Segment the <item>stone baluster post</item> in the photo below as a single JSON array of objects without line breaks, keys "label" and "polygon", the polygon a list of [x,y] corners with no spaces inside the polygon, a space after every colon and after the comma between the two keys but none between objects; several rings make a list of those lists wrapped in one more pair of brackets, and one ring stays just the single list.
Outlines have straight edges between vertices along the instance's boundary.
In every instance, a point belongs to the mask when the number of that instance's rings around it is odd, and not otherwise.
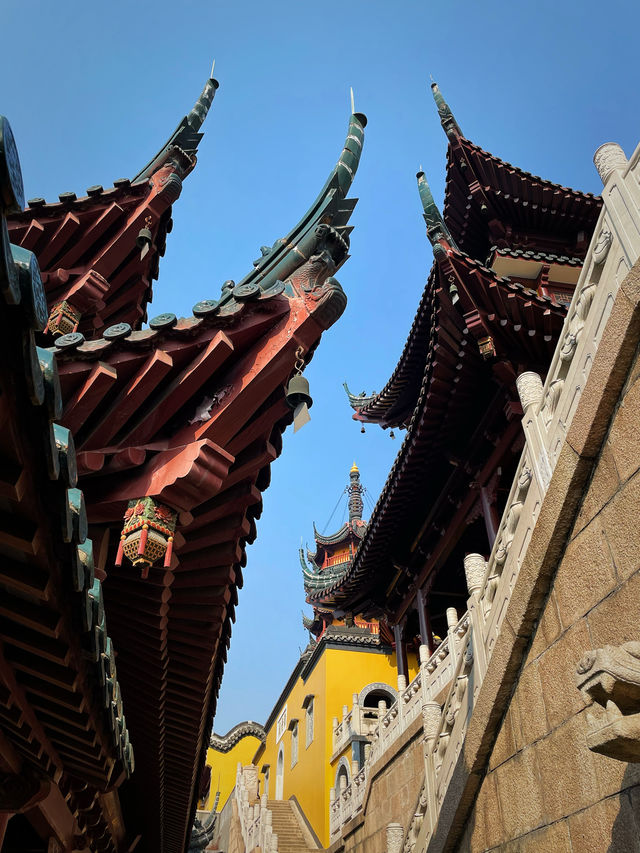
[{"label": "stone baluster post", "polygon": [[450,607],[446,609],[446,613],[448,632],[448,640],[449,650],[452,666],[452,672],[455,671],[458,655],[458,642],[455,630],[455,628],[458,622],[458,615],[455,607]]},{"label": "stone baluster post", "polygon": [[262,849],[265,851],[270,851],[271,847],[272,833],[273,835],[271,819],[272,820],[271,812],[268,812],[268,820],[265,826],[264,835],[263,845]]},{"label": "stone baluster post", "polygon": [[483,678],[486,671],[487,665],[484,638],[484,615],[480,597],[484,582],[487,568],[487,563],[482,555],[473,553],[465,556],[464,561],[464,568],[469,596],[468,605],[471,626],[474,657],[474,661],[481,679]]},{"label": "stone baluster post", "polygon": [[640,224],[637,211],[640,206],[640,191],[637,181],[637,165],[634,171],[629,169],[629,162],[619,144],[610,142],[600,146],[595,153],[594,162],[604,185],[602,196],[607,215],[598,242],[607,239],[618,247],[618,255],[622,251],[627,269],[631,268],[640,254]]},{"label": "stone baluster post", "polygon": [[378,723],[376,731],[378,741],[381,740],[383,736],[383,727],[382,722],[387,710],[386,702],[383,700],[378,701]]},{"label": "stone baluster post", "polygon": [[531,463],[542,495],[544,495],[551,478],[551,469],[546,442],[546,430],[539,415],[539,411],[543,398],[543,384],[540,376],[536,373],[528,371],[518,375],[516,382],[518,392],[524,412],[522,422]]},{"label": "stone baluster post", "polygon": [[425,784],[427,803],[425,819],[429,822],[430,829],[433,830],[437,821],[437,782],[435,770],[434,751],[437,736],[440,725],[442,709],[437,702],[429,701],[422,704],[423,728],[423,741],[425,772]]},{"label": "stone baluster post", "polygon": [[402,849],[404,837],[404,830],[401,824],[397,823],[389,823],[386,828],[386,849],[387,853],[402,853]]},{"label": "stone baluster post", "polygon": [[430,655],[429,646],[422,644],[419,648],[419,656],[421,675],[421,689],[422,703],[430,700],[428,682],[429,674],[427,670],[427,664],[430,659]]},{"label": "stone baluster post", "polygon": [[361,726],[360,709],[358,702],[359,696],[356,692],[352,696],[352,719],[351,723],[352,733],[359,735],[362,734]]},{"label": "stone baluster post", "polygon": [[278,838],[277,834],[272,832],[271,839],[271,849],[270,853],[278,853]]}]

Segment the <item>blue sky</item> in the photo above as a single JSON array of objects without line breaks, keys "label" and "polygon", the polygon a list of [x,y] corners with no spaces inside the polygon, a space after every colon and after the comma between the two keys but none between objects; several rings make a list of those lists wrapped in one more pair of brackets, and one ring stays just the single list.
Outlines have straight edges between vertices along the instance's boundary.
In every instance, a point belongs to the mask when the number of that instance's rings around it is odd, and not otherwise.
[{"label": "blue sky", "polygon": [[[600,191],[591,155],[602,141],[619,141],[630,155],[639,137],[640,93],[636,66],[639,8],[631,2],[439,2],[253,2],[76,2],[72,0],[5,0],[2,11],[5,37],[0,58],[2,112],[10,119],[20,151],[27,195],[55,199],[59,193],[133,176],[162,144],[200,92],[214,57],[220,88],[206,124],[198,164],[174,209],[174,226],[156,285],[152,314],[167,310],[189,315],[195,301],[216,296],[224,279],[240,279],[260,250],[290,229],[314,198],[340,152],[347,127],[350,85],[355,89],[356,108],[368,115],[364,156],[351,194],[361,198],[353,217],[352,257],[337,275],[349,297],[347,311],[326,335],[307,373],[314,399],[311,423],[296,435],[286,432],[283,456],[274,464],[256,545],[251,547],[215,727],[221,733],[243,718],[264,721],[307,640],[300,619],[304,598],[297,553],[301,538],[312,540],[312,520],[322,529],[347,481],[350,464],[356,459],[371,497],[376,500],[401,441],[370,427],[364,436],[352,419],[341,384],[347,378],[353,391],[380,389],[393,368],[404,343],[431,261],[414,176],[422,163],[437,200],[442,201],[446,144],[428,88],[429,74],[438,81],[466,136],[498,156],[543,177],[587,191]],[[331,527],[342,520],[340,507]]]}]

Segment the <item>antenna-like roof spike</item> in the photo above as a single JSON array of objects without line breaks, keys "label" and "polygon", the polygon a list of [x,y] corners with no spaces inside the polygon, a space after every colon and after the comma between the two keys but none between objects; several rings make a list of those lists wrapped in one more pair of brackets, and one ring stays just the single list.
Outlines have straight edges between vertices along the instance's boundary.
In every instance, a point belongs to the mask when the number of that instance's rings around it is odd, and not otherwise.
[{"label": "antenna-like roof spike", "polygon": [[424,213],[424,218],[427,225],[427,236],[432,245],[435,246],[441,238],[447,239],[450,245],[455,246],[452,236],[435,202],[425,175],[422,169],[416,174],[418,187]]},{"label": "antenna-like roof spike", "polygon": [[214,77],[215,61],[217,60],[213,59],[211,69],[210,75],[210,79],[213,79]]},{"label": "antenna-like roof spike", "polygon": [[432,94],[437,107],[440,118],[441,124],[449,139],[453,141],[463,136],[461,129],[456,121],[450,108],[442,95],[436,82],[432,82],[431,85]]},{"label": "antenna-like roof spike", "polygon": [[354,94],[353,87],[350,87],[350,94],[351,114],[355,114],[355,107]]}]

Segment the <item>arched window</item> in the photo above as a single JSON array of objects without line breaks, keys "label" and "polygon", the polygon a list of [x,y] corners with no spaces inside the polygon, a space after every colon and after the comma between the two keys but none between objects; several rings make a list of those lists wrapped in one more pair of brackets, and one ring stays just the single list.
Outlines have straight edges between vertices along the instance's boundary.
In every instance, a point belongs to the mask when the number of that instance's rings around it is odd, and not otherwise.
[{"label": "arched window", "polygon": [[335,780],[335,786],[336,796],[346,789],[351,780],[349,764],[345,757],[342,757],[337,768]]},{"label": "arched window", "polygon": [[294,767],[298,760],[298,723],[299,722],[295,721],[291,729],[291,767]]},{"label": "arched window", "polygon": [[312,697],[307,703],[305,711],[306,733],[306,747],[309,747],[313,740],[314,734],[314,702]]},{"label": "arched window", "polygon": [[377,709],[380,701],[384,701],[388,709],[395,701],[397,697],[397,693],[395,689],[389,685],[381,682],[369,684],[360,691],[358,703],[362,708],[373,708]]},{"label": "arched window", "polygon": [[276,781],[275,800],[283,800],[283,787],[284,765],[284,745],[281,743],[279,748],[277,760],[276,773]]}]

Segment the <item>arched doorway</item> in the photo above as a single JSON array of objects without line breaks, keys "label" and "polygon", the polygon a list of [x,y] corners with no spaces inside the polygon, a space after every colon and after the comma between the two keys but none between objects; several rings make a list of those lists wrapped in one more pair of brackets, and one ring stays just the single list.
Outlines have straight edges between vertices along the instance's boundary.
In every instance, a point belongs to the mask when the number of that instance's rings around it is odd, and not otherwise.
[{"label": "arched doorway", "polygon": [[283,797],[283,786],[284,764],[284,747],[281,743],[278,753],[276,771],[275,799],[280,801]]}]

